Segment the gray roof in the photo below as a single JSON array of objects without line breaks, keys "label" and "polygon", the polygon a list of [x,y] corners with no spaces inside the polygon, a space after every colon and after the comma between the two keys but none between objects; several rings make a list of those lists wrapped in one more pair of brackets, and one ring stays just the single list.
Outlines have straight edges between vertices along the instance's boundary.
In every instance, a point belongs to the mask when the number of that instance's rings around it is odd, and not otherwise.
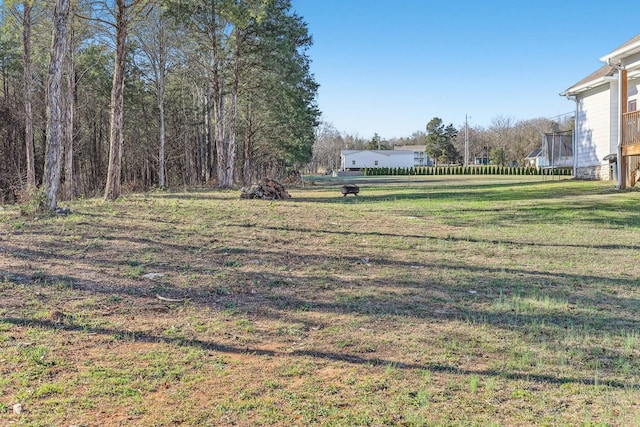
[{"label": "gray roof", "polygon": [[538,157],[542,154],[542,149],[540,148],[538,148],[534,150],[524,159],[534,159]]},{"label": "gray roof", "polygon": [[628,41],[624,43],[615,50],[620,50],[625,48],[639,41],[640,41],[640,34],[638,34]]},{"label": "gray roof", "polygon": [[[593,73],[573,85],[562,93],[561,96],[574,94],[579,90],[583,90],[598,86],[604,82],[604,78],[614,76],[618,71],[607,63]],[[621,45],[604,57],[600,58],[601,61],[606,62],[610,59],[622,53],[627,54],[631,52],[624,52],[630,48],[634,51],[638,51],[638,45],[640,42],[640,34],[638,34]],[[593,82],[593,86],[589,84]]]},{"label": "gray roof", "polygon": [[620,59],[620,55],[625,56],[637,52],[640,46],[631,47],[640,43],[640,34],[638,34],[617,48],[613,51],[601,58],[601,61],[605,62],[609,59],[619,60]]},{"label": "gray roof", "polygon": [[570,94],[575,91],[575,89],[582,87],[590,83],[594,83],[594,87],[600,84],[604,77],[610,77],[616,74],[616,69],[609,65],[605,65],[600,68],[588,76],[578,82],[562,93],[564,94]]},{"label": "gray roof", "polygon": [[405,150],[342,150],[342,155],[350,155],[355,153],[364,152],[370,152],[375,153],[381,155],[390,156],[405,155],[413,155],[415,151]]}]

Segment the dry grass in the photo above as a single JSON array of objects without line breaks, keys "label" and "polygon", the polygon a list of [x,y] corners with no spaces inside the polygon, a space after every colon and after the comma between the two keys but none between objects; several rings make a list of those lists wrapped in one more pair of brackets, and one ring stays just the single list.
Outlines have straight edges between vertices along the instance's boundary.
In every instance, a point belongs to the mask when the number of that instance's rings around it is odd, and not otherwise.
[{"label": "dry grass", "polygon": [[[237,192],[202,191],[137,194],[112,203],[95,200],[73,201],[69,217],[23,218],[15,208],[0,210],[0,425],[58,426],[279,425],[462,425],[640,425],[640,243],[640,199],[637,192],[613,192],[610,183],[576,182],[539,182],[539,178],[463,177],[362,179],[360,197],[341,197],[339,182],[317,179],[315,185],[289,190],[294,199],[284,202],[240,200]],[[16,402],[25,409],[19,416],[11,411]],[[158,300],[157,295],[181,301]]]}]

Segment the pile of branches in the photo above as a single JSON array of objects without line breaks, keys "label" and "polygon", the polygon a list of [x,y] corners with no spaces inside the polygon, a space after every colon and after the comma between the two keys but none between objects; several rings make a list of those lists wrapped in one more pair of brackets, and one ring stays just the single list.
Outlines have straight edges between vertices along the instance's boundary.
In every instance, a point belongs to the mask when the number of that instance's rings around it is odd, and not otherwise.
[{"label": "pile of branches", "polygon": [[282,185],[278,181],[268,178],[263,178],[259,183],[253,185],[248,188],[244,187],[242,189],[241,198],[248,199],[277,200],[288,199],[291,197]]}]

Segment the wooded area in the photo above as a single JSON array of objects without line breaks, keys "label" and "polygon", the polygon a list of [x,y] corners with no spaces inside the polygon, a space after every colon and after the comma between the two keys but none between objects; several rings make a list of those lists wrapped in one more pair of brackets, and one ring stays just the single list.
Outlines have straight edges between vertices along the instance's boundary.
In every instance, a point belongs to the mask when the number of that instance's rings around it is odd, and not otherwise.
[{"label": "wooded area", "polygon": [[54,208],[58,200],[100,195],[113,200],[126,191],[179,186],[248,184],[264,176],[278,178],[310,161],[319,112],[316,103],[317,84],[310,72],[307,51],[312,42],[304,20],[292,11],[289,0],[164,0],[120,0],[102,1],[80,0],[5,0],[0,6],[0,204],[38,196],[47,208]]}]

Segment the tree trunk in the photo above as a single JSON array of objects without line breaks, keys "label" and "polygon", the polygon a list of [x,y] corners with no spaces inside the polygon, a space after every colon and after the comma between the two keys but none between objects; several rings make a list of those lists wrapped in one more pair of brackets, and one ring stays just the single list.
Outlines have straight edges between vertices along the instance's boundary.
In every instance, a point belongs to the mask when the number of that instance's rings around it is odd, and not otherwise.
[{"label": "tree trunk", "polygon": [[26,151],[27,173],[27,189],[31,190],[36,187],[35,166],[34,141],[33,126],[32,100],[33,82],[31,67],[31,19],[32,1],[23,1],[23,62],[25,113],[25,135]]},{"label": "tree trunk", "polygon": [[66,79],[67,87],[65,125],[65,135],[64,154],[65,158],[64,165],[64,196],[66,200],[72,200],[75,196],[75,188],[73,164],[73,148],[75,116],[75,98],[76,92],[75,69],[75,37],[73,17],[75,13],[71,12],[71,21],[69,27],[69,43],[68,56],[65,62],[66,68]]},{"label": "tree trunk", "polygon": [[196,123],[195,129],[196,159],[196,178],[198,183],[208,182],[209,176],[209,128],[209,116],[205,91],[196,85],[193,88],[192,101],[193,99],[193,116],[189,116],[185,123]]},{"label": "tree trunk", "polygon": [[212,110],[211,104],[213,96],[208,84],[204,96],[204,107],[203,111],[204,117],[204,162],[205,167],[204,176],[204,181],[205,183],[212,179],[214,175],[213,173],[215,165],[215,147],[216,147],[214,131],[212,129],[213,126],[211,122]]},{"label": "tree trunk", "polygon": [[[140,45],[149,62],[153,75],[153,80],[156,87],[156,102],[158,107],[159,119],[159,127],[158,186],[163,190],[166,186],[166,173],[165,142],[166,138],[165,113],[165,91],[168,72],[167,60],[168,50],[172,49],[168,45],[166,29],[167,26],[160,7],[151,9],[151,15],[147,26],[144,26],[138,39]],[[149,184],[154,186],[154,181]]]},{"label": "tree trunk", "polygon": [[158,101],[160,125],[160,130],[159,128],[160,136],[159,159],[159,188],[164,189],[166,185],[165,170],[165,122],[164,99],[164,77],[161,78],[161,84],[159,81],[158,94]]},{"label": "tree trunk", "polygon": [[253,108],[251,104],[249,104],[247,111],[246,127],[244,139],[243,160],[243,185],[247,185],[251,183],[252,177],[252,162],[253,140]]},{"label": "tree trunk", "polygon": [[63,63],[67,39],[67,23],[70,5],[70,0],[57,0],[54,11],[54,25],[52,41],[51,54],[47,83],[47,146],[45,162],[43,187],[45,199],[45,209],[54,210],[57,206],[57,191],[59,186],[62,167],[63,143],[63,114],[61,102],[62,96],[62,85]]},{"label": "tree trunk", "polygon": [[220,55],[220,48],[218,45],[219,40],[216,34],[218,31],[215,24],[211,30],[213,37],[212,44],[213,66],[212,72],[213,96],[214,133],[214,138],[217,166],[218,185],[222,188],[228,188],[232,186],[227,180],[227,171],[228,165],[226,145],[224,130],[224,99],[223,90],[224,84],[223,79],[224,77],[221,72],[222,65]]},{"label": "tree trunk", "polygon": [[165,79],[166,77],[164,71],[165,64],[164,63],[164,54],[161,52],[160,69],[160,74],[158,82],[158,88],[157,92],[159,112],[160,127],[159,131],[160,135],[159,160],[159,188],[164,189],[166,185],[165,170],[165,107],[164,103],[165,93]]},{"label": "tree trunk", "polygon": [[240,48],[242,41],[243,34],[238,26],[235,27],[236,39],[236,44],[234,54],[234,63],[230,114],[229,133],[228,140],[226,146],[226,156],[225,156],[227,165],[225,169],[225,183],[227,187],[232,187],[234,182],[234,170],[236,150],[235,143],[236,129],[237,113],[238,91],[240,75]]},{"label": "tree trunk", "polygon": [[110,120],[110,139],[109,160],[104,198],[108,200],[115,200],[120,196],[121,188],[122,155],[124,139],[124,86],[126,51],[127,24],[126,19],[126,7],[125,0],[116,0],[116,46],[114,66],[114,73],[112,85]]}]

